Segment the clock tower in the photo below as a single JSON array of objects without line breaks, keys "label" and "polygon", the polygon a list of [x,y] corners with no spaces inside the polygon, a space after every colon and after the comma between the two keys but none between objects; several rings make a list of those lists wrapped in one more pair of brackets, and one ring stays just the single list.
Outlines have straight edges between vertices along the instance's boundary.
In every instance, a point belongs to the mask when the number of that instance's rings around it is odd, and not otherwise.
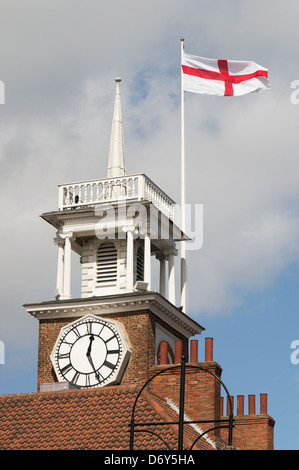
[{"label": "clock tower", "polygon": [[[160,344],[163,340],[168,342],[168,362],[173,363],[175,342],[180,341],[183,346],[183,353],[188,357],[188,339],[202,332],[203,328],[188,316],[176,302],[175,285],[175,257],[179,251],[177,245],[188,238],[174,222],[175,203],[145,174],[126,175],[125,168],[123,129],[120,96],[120,79],[116,79],[115,101],[108,162],[107,177],[103,179],[60,184],[58,188],[58,209],[40,216],[56,230],[54,241],[57,246],[57,279],[53,300],[25,305],[26,311],[39,320],[38,387],[69,387],[86,388],[120,384],[143,384],[149,377],[149,369],[159,363]],[[81,298],[73,298],[71,286],[71,254],[73,250],[80,258],[82,271],[81,278]],[[152,278],[154,271],[159,273],[158,291],[152,290]],[[154,261],[159,269],[151,269]]]}]

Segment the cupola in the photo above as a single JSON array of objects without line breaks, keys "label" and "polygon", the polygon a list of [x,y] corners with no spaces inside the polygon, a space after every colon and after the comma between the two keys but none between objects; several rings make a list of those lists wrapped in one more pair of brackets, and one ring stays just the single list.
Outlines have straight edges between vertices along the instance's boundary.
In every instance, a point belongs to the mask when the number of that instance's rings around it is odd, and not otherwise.
[{"label": "cupola", "polygon": [[156,259],[160,265],[159,273],[159,292],[176,306],[174,259],[178,252],[176,243],[188,238],[174,222],[175,202],[149,178],[144,174],[126,175],[125,168],[123,127],[120,96],[120,81],[117,77],[113,119],[111,133],[107,178],[59,185],[59,204],[58,211],[42,214],[43,218],[57,229],[55,241],[58,247],[58,256],[57,279],[55,298],[61,300],[72,298],[71,287],[71,250],[75,251],[81,258],[82,271],[81,296],[86,297],[125,293],[137,290],[150,291],[152,287],[152,259]]}]

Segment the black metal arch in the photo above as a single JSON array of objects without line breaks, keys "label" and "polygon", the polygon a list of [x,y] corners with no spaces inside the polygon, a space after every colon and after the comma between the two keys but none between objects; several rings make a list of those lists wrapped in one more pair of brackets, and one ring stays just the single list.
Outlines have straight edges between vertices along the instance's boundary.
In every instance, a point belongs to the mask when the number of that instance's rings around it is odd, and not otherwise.
[{"label": "black metal arch", "polygon": [[[132,410],[131,421],[129,425],[130,429],[130,450],[134,450],[134,436],[135,432],[147,432],[154,434],[162,440],[169,449],[167,442],[163,438],[153,431],[136,429],[136,427],[152,426],[171,425],[176,424],[179,426],[178,443],[178,450],[183,450],[184,424],[201,423],[221,423],[205,431],[193,441],[190,451],[199,439],[204,435],[213,430],[221,428],[228,428],[228,446],[232,446],[232,432],[234,425],[232,402],[231,397],[226,386],[221,380],[221,379],[212,372],[201,366],[193,364],[186,365],[185,358],[183,356],[180,364],[168,367],[158,372],[152,377],[142,386],[137,395]],[[186,421],[184,419],[185,387],[186,367],[201,370],[213,376],[225,390],[228,400],[230,410],[229,411],[229,415],[227,419],[217,420],[208,420]],[[179,420],[172,422],[143,422],[135,423],[135,412],[137,403],[143,391],[148,385],[148,384],[158,376],[169,370],[173,370],[179,368],[181,369],[180,380],[180,395]]]}]

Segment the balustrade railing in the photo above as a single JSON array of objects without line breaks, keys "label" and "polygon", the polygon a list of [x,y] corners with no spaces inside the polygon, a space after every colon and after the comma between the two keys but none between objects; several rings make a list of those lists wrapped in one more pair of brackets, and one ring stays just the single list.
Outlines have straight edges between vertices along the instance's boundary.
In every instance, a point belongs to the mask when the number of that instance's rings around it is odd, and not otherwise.
[{"label": "balustrade railing", "polygon": [[164,214],[173,221],[174,201],[170,198],[144,174],[138,175],[132,175],[116,178],[111,178],[59,185],[59,210],[65,210],[72,209],[84,206],[90,206],[105,203],[111,203],[119,201],[133,200],[140,201],[147,201],[151,202]]}]

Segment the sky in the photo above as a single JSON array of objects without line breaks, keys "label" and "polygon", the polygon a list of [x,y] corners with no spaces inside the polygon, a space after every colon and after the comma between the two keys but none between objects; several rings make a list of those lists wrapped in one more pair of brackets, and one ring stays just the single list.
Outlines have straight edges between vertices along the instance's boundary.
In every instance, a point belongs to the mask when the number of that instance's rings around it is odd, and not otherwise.
[{"label": "sky", "polygon": [[[0,337],[4,357],[0,358],[0,395],[35,392],[37,383],[38,322],[24,310],[23,304],[53,300],[56,283],[57,253],[54,229],[40,218],[40,214],[58,209],[58,184],[106,177],[116,77],[121,77],[121,98],[124,127],[126,172],[130,174],[144,173],[179,204],[180,198],[181,105],[180,84],[180,38],[184,37],[185,52],[214,59],[251,60],[269,69],[271,89],[239,97],[222,97],[185,93],[186,159],[186,199],[191,208],[200,203],[203,208],[203,243],[200,249],[187,251],[188,275],[188,314],[206,329],[199,338],[200,361],[204,359],[204,337],[214,337],[214,359],[223,367],[222,379],[232,396],[255,394],[259,411],[259,393],[268,393],[268,414],[275,419],[274,442],[276,450],[299,450],[299,346],[299,292],[299,179],[298,150],[299,99],[298,1],[254,0],[250,2],[203,0],[150,0],[107,1],[95,0],[0,0],[0,80],[4,84],[5,102],[0,105],[1,284]],[[73,297],[78,296],[79,272],[74,259]]]}]

